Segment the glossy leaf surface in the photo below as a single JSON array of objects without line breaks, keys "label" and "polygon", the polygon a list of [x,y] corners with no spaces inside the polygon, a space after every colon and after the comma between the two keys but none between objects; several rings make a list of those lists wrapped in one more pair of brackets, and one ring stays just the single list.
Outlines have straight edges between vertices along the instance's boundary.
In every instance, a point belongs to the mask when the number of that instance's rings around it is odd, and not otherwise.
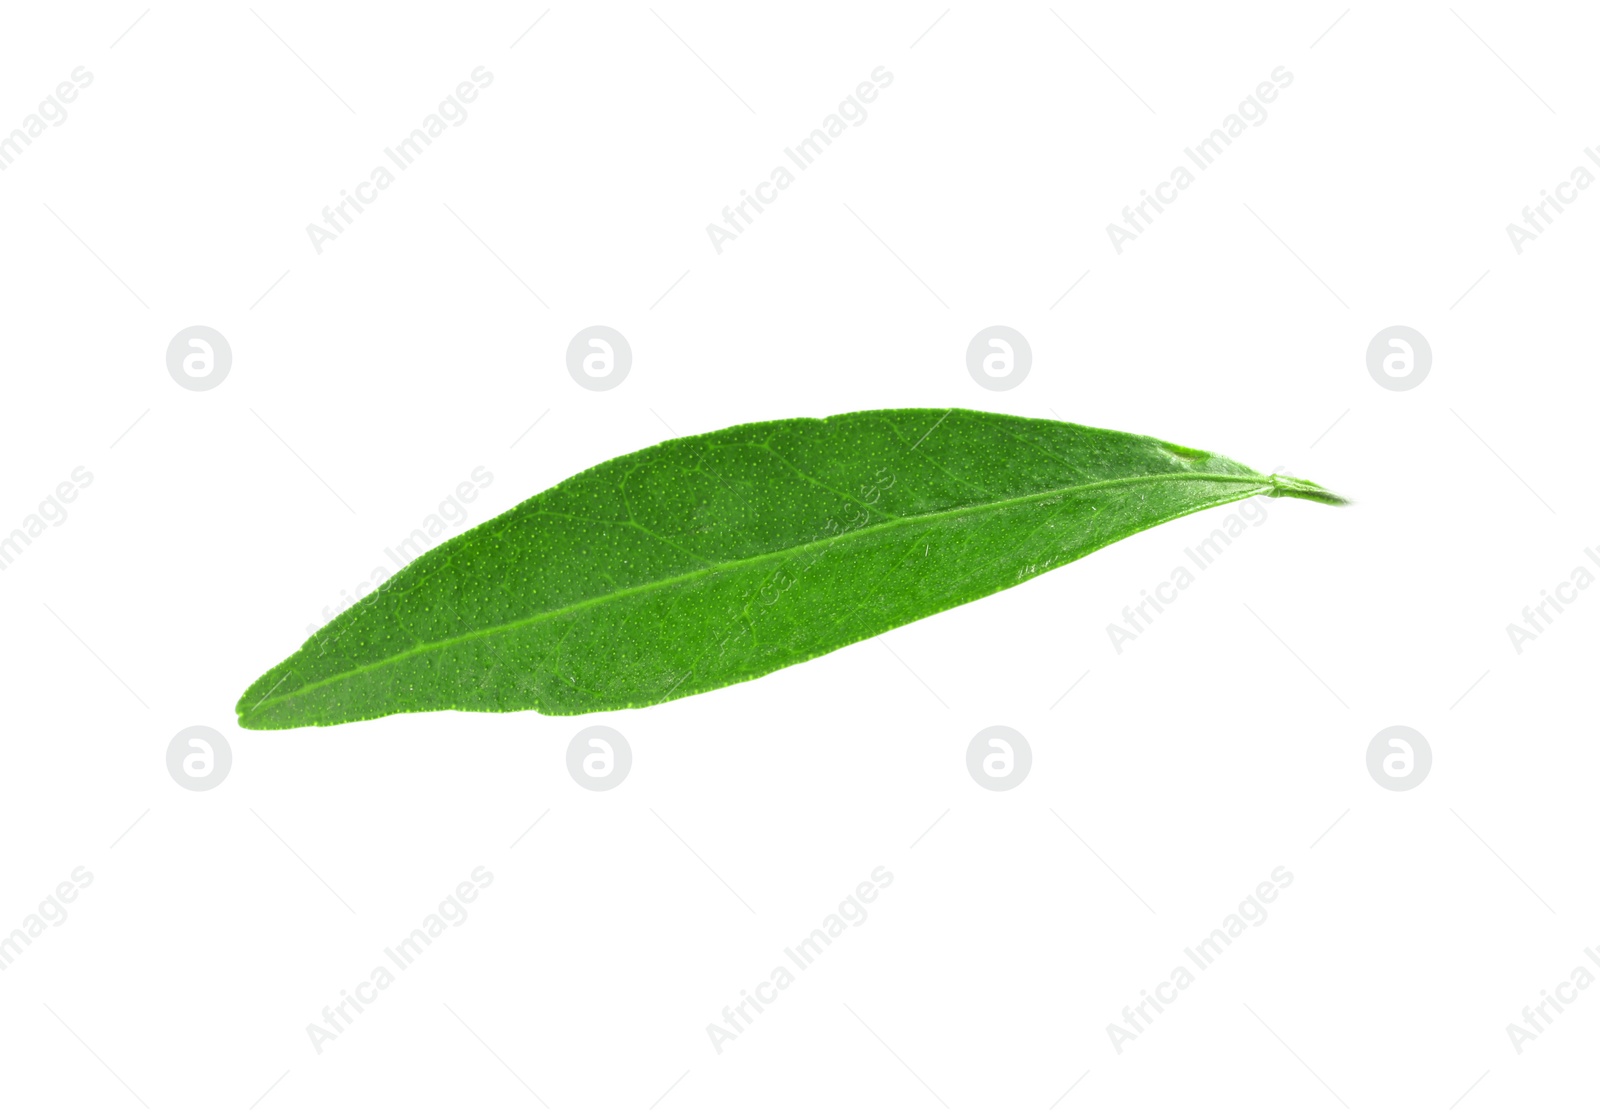
[{"label": "glossy leaf surface", "polygon": [[1335,505],[1343,500],[1307,481],[1263,475],[1227,458],[1143,437],[1053,421],[961,410],[907,409],[750,424],[668,442],[603,463],[432,549],[337,618],[249,688],[237,705],[241,726],[265,729],[328,724],[440,709],[576,714],[646,706],[745,681],[1019,584],[1144,529],[1197,511],[1258,495],[1293,496]]}]

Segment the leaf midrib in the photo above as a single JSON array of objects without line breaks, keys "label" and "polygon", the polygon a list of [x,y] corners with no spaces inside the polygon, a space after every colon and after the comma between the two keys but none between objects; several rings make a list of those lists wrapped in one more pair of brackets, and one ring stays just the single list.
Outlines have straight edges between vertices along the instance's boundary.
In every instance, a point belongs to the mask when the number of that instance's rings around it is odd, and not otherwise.
[{"label": "leaf midrib", "polygon": [[883,521],[848,532],[757,555],[715,563],[676,575],[587,598],[526,617],[430,642],[422,642],[394,655],[317,680],[281,696],[264,698],[245,715],[250,717],[334,683],[381,668],[424,653],[513,630],[626,597],[765,562],[804,553],[809,548],[862,537],[891,528],[898,528],[973,513],[982,513],[1084,491],[1158,481],[1207,482],[1233,482],[1272,486],[1271,477],[1252,474],[1203,474],[1178,472],[1169,474],[1143,475],[1085,483],[996,501],[967,505]]}]

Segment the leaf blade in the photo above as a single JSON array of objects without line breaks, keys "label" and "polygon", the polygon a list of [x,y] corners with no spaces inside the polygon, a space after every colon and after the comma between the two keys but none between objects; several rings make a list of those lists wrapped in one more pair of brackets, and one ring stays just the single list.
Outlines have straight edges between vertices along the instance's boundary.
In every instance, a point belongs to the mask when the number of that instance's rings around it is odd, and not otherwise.
[{"label": "leaf blade", "polygon": [[1256,495],[1283,495],[1340,504],[1342,500],[1309,482],[1259,474],[1231,460],[1148,438],[1051,421],[958,410],[909,409],[745,425],[657,445],[595,466],[423,555],[324,629],[240,697],[239,722],[250,729],[324,725],[419,710],[522,710],[572,714],[645,706],[748,680],[1020,583],[1163,521]]}]

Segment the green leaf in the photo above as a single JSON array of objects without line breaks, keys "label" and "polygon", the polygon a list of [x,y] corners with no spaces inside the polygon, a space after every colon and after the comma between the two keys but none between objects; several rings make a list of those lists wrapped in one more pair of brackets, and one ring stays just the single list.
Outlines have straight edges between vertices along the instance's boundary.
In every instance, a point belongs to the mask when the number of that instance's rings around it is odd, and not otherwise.
[{"label": "green leaf", "polygon": [[400,713],[448,709],[569,715],[647,706],[755,678],[1031,579],[1139,531],[1190,513],[1258,495],[1289,496],[1338,505],[1342,499],[1307,481],[1259,474],[1232,460],[1148,438],[1052,421],[960,410],[906,409],[750,424],[660,444],[590,468],[426,553],[332,622],[249,688],[236,706],[241,726],[262,729],[334,724]]}]

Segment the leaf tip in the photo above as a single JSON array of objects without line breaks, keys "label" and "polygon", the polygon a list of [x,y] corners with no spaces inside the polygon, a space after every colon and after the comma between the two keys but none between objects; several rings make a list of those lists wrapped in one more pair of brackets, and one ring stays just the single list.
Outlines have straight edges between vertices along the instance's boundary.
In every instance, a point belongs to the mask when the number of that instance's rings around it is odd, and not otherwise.
[{"label": "leaf tip", "polygon": [[241,696],[234,707],[239,728],[254,730],[284,728],[281,722],[268,716],[272,708],[263,709],[263,705],[290,676],[281,669],[270,673],[253,682]]},{"label": "leaf tip", "polygon": [[1343,506],[1351,504],[1351,500],[1332,492],[1313,482],[1283,475],[1273,474],[1270,478],[1273,488],[1269,496],[1276,498],[1283,497],[1291,497],[1313,501],[1334,506]]},{"label": "leaf tip", "polygon": [[248,693],[236,703],[235,713],[238,726],[242,729],[259,729],[259,725],[252,716],[252,709],[254,704],[248,704],[245,700],[249,697]]}]

